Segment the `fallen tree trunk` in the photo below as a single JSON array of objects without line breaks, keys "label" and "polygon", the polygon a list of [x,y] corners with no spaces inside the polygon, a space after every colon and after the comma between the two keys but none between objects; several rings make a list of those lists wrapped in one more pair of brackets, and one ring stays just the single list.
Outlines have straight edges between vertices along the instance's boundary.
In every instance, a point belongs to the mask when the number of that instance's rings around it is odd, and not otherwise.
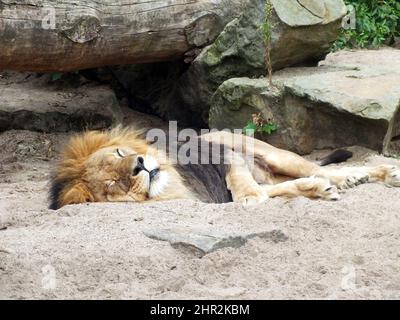
[{"label": "fallen tree trunk", "polygon": [[45,72],[54,71],[67,71],[98,67],[108,65],[141,63],[172,60],[181,58],[195,49],[203,47],[213,42],[223,28],[235,16],[235,10],[240,10],[239,1],[209,0],[84,0],[77,1],[70,0],[0,0],[0,69],[39,71]]}]

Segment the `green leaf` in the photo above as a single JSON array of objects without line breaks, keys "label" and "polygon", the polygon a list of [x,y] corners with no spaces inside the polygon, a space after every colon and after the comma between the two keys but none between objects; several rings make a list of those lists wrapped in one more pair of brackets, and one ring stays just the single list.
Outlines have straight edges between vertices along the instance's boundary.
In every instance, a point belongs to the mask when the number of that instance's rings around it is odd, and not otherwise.
[{"label": "green leaf", "polygon": [[272,123],[268,123],[270,124],[266,124],[262,126],[261,131],[262,132],[269,134],[271,134],[277,130],[277,128],[276,124]]},{"label": "green leaf", "polygon": [[246,126],[243,128],[243,132],[247,135],[254,135],[257,129],[256,123],[255,125],[253,122],[248,122]]},{"label": "green leaf", "polygon": [[351,47],[354,45],[358,47],[364,47],[373,46],[377,47],[396,36],[400,36],[400,0],[386,0],[382,1],[372,0],[345,0],[346,5],[351,5],[355,8],[356,18],[356,30],[343,30],[339,38],[333,45],[333,50],[337,50],[346,47]]}]

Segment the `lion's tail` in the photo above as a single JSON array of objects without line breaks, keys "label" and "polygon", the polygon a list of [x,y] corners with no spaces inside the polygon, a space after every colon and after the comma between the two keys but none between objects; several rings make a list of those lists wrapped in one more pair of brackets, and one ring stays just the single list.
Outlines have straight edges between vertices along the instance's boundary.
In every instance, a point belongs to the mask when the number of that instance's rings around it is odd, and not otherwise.
[{"label": "lion's tail", "polygon": [[353,152],[346,150],[340,149],[333,152],[324,158],[319,161],[318,163],[320,166],[324,166],[335,163],[339,163],[347,161],[347,160],[353,156]]}]

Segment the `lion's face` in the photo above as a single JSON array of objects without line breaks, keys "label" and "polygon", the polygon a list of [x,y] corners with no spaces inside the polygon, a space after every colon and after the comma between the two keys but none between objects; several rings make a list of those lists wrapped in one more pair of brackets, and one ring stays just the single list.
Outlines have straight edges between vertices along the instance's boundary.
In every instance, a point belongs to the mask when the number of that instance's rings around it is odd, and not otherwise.
[{"label": "lion's face", "polygon": [[50,208],[57,209],[65,205],[89,202],[128,201],[141,202],[154,199],[154,200],[180,198],[188,196],[177,172],[169,162],[165,154],[151,146],[133,130],[116,128],[109,131],[102,132],[90,131],[73,137],[66,146],[61,154],[60,160],[53,173],[50,192]]},{"label": "lion's face", "polygon": [[61,159],[54,170],[51,182],[50,197],[51,203],[49,208],[56,209],[69,204],[75,204],[87,202],[131,201],[140,202],[155,199],[167,199],[175,197],[174,190],[182,190],[182,184],[175,170],[168,161],[166,155],[151,146],[133,130],[118,128],[103,132],[91,131],[72,137],[61,154]]},{"label": "lion's face", "polygon": [[88,188],[93,196],[95,201],[144,201],[160,195],[168,184],[168,173],[166,169],[160,162],[155,152],[149,152],[145,154],[141,154],[137,151],[129,147],[120,145],[102,148],[93,153],[84,163],[85,169],[83,180],[87,181]]}]

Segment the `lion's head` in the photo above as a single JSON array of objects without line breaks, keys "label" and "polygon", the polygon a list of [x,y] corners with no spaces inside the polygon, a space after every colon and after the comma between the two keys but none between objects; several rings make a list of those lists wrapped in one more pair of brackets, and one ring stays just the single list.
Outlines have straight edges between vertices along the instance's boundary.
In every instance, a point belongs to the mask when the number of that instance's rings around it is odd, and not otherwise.
[{"label": "lion's head", "polygon": [[57,209],[65,205],[87,202],[130,201],[141,202],[154,199],[167,199],[173,196],[177,198],[176,190],[181,190],[181,197],[185,197],[185,190],[179,176],[173,167],[166,162],[166,157],[157,150],[148,145],[145,140],[139,137],[139,133],[131,130],[117,128],[110,131],[102,132],[87,132],[72,138],[61,154],[61,159],[57,166],[52,178],[51,195],[51,203],[50,208]]}]

